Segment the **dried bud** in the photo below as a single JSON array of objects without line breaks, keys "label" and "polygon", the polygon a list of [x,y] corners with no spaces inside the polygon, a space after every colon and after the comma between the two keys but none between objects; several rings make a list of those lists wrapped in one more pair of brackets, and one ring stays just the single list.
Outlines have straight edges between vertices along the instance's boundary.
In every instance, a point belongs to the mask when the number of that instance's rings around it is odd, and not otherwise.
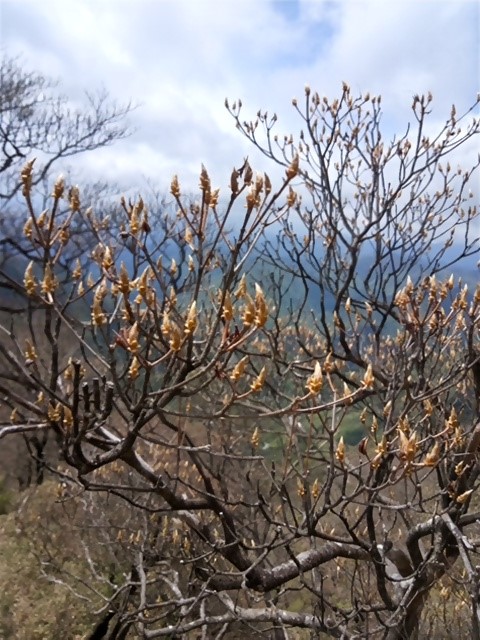
[{"label": "dried bud", "polygon": [[78,212],[80,209],[80,194],[78,186],[75,186],[70,189],[69,196],[69,201],[70,209],[74,212]]},{"label": "dried bud", "polygon": [[180,187],[177,175],[174,175],[172,179],[170,188],[170,192],[175,198],[179,198],[181,194]]},{"label": "dried bud", "polygon": [[203,164],[202,167],[200,177],[200,188],[206,195],[206,193],[210,193],[211,189],[211,182],[207,171]]},{"label": "dried bud", "polygon": [[268,196],[272,189],[272,185],[269,176],[266,174],[264,174],[265,188],[265,194]]},{"label": "dried bud", "polygon": [[286,202],[288,207],[292,207],[295,205],[297,198],[297,193],[290,187],[289,186],[289,191],[288,193]]},{"label": "dried bud", "polygon": [[365,456],[367,456],[368,437],[364,437],[360,442],[358,445],[358,449],[359,453]]},{"label": "dried bud", "polygon": [[53,193],[52,194],[55,199],[61,199],[63,196],[65,186],[64,182],[64,178],[61,174],[57,179],[54,185]]},{"label": "dried bud", "polygon": [[292,162],[286,171],[286,176],[288,180],[290,180],[294,178],[298,173],[299,169],[299,158],[298,154],[293,158]]},{"label": "dried bud", "polygon": [[253,171],[248,161],[246,161],[244,167],[244,183],[248,185],[252,182],[253,176]]},{"label": "dried bud", "polygon": [[233,195],[237,194],[239,190],[238,179],[239,175],[237,170],[233,169],[231,176],[230,183],[230,187]]},{"label": "dried bud", "polygon": [[466,503],[469,498],[473,492],[473,489],[471,489],[466,491],[457,497],[456,500],[457,503],[462,504]]}]

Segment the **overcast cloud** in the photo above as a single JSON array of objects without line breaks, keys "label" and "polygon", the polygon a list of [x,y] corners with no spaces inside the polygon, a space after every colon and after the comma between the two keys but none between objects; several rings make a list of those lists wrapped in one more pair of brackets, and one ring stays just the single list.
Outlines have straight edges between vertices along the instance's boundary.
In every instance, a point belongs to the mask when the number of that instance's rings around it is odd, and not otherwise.
[{"label": "overcast cloud", "polygon": [[300,124],[290,103],[293,96],[301,97],[306,83],[321,94],[333,97],[340,93],[342,80],[349,82],[354,93],[368,91],[383,94],[386,124],[392,134],[405,128],[413,95],[431,90],[434,96],[434,116],[440,124],[448,115],[453,101],[460,111],[472,105],[480,84],[480,4],[475,0],[59,0],[0,0],[1,44],[8,55],[21,55],[26,68],[38,70],[61,81],[64,91],[76,101],[83,90],[104,87],[119,101],[134,100],[141,105],[130,117],[136,133],[126,141],[76,160],[73,170],[117,180],[122,184],[131,184],[144,175],[152,179],[160,190],[167,190],[172,174],[178,173],[183,183],[194,189],[201,162],[206,164],[216,185],[223,184],[234,165],[238,166],[248,152],[255,167],[266,168],[239,134],[224,107],[225,98],[242,98],[246,116],[252,117],[259,108],[279,114],[279,132],[298,131]]}]

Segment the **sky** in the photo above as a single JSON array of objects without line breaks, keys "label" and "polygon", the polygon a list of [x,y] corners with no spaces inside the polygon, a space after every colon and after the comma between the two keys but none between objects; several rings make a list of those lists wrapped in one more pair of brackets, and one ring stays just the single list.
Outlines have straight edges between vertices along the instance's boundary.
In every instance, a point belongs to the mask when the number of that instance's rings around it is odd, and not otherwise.
[{"label": "sky", "polygon": [[0,42],[4,53],[20,56],[25,68],[39,71],[60,81],[63,91],[78,105],[84,91],[106,88],[113,99],[123,102],[131,100],[139,105],[129,118],[136,132],[126,140],[69,162],[74,175],[114,180],[123,185],[137,185],[147,178],[158,190],[167,192],[172,174],[178,174],[182,185],[195,190],[201,163],[206,164],[215,186],[226,185],[232,168],[240,165],[247,154],[254,168],[268,171],[270,166],[238,132],[224,106],[225,98],[243,100],[245,119],[253,118],[259,109],[278,114],[278,133],[297,132],[302,126],[291,103],[293,97],[302,98],[306,83],[323,96],[340,96],[342,80],[348,82],[354,94],[367,92],[382,93],[387,136],[403,131],[411,115],[412,95],[432,91],[434,98],[432,119],[440,125],[447,119],[453,102],[459,112],[473,104],[480,85],[480,2],[469,0],[0,0]]}]

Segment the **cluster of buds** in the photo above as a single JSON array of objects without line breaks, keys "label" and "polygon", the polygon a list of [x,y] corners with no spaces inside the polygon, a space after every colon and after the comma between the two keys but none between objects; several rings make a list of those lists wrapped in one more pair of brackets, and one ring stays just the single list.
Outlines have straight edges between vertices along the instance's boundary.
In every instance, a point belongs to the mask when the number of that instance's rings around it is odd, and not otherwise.
[{"label": "cluster of buds", "polygon": [[[148,212],[146,207],[142,198],[140,196],[136,203],[129,202],[128,207],[123,195],[121,199],[121,204],[127,216],[131,235],[136,238],[139,232],[149,233],[151,229],[148,219]],[[123,233],[122,231],[122,236],[129,236],[122,224]]]},{"label": "cluster of buds", "polygon": [[242,320],[244,327],[249,328],[253,326],[257,328],[263,327],[267,321],[268,317],[268,308],[262,288],[256,283],[255,286],[255,297],[253,300],[250,295],[244,291],[241,283],[237,294],[237,298],[244,297],[245,301],[242,316]]},{"label": "cluster of buds", "polygon": [[257,174],[255,181],[252,185],[246,197],[246,208],[249,210],[260,207],[262,199],[262,192],[267,197],[271,191],[271,183],[269,177],[265,174],[262,176],[261,174]]}]

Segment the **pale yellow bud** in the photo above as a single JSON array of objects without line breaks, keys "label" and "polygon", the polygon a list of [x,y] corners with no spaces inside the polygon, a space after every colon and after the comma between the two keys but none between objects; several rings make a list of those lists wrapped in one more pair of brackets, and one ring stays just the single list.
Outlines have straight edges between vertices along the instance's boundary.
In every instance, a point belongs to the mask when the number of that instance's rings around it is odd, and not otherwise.
[{"label": "pale yellow bud", "polygon": [[268,310],[262,289],[258,284],[255,284],[255,318],[254,322],[256,327],[260,328],[264,326],[268,318]]},{"label": "pale yellow bud", "polygon": [[177,327],[172,327],[170,334],[170,337],[169,344],[172,351],[177,352],[181,349],[182,343],[182,337]]},{"label": "pale yellow bud", "polygon": [[120,268],[119,280],[117,282],[117,286],[119,291],[124,294],[128,294],[131,289],[131,285],[126,267],[123,261]]},{"label": "pale yellow bud", "polygon": [[245,297],[246,298],[245,303],[243,310],[242,316],[242,320],[245,327],[249,327],[253,324],[256,319],[256,307],[254,302],[250,296],[247,293]]},{"label": "pale yellow bud", "polygon": [[163,314],[161,330],[164,336],[168,336],[173,328],[168,311]]},{"label": "pale yellow bud", "polygon": [[136,356],[134,356],[131,363],[129,368],[128,373],[130,379],[134,380],[139,377],[140,364]]},{"label": "pale yellow bud", "polygon": [[243,274],[237,289],[234,294],[238,299],[244,298],[247,294],[247,285],[246,276],[247,275]]},{"label": "pale yellow bud", "polygon": [[138,322],[135,322],[129,330],[127,338],[127,342],[129,350],[133,353],[138,352],[140,346],[138,341],[139,333]]},{"label": "pale yellow bud", "polygon": [[186,335],[190,335],[193,334],[197,326],[197,318],[196,301],[194,300],[191,305],[189,309],[185,324],[184,330]]},{"label": "pale yellow bud", "polygon": [[31,341],[27,339],[25,342],[25,348],[24,353],[26,361],[27,364],[35,362],[37,359],[37,353],[35,347]]},{"label": "pale yellow bud", "polygon": [[32,233],[32,229],[33,223],[31,218],[28,218],[25,223],[23,230],[23,234],[27,239],[31,240],[33,235]]},{"label": "pale yellow bud", "polygon": [[24,166],[21,172],[21,181],[23,186],[22,193],[24,196],[28,196],[30,192],[32,184],[32,179],[33,165],[36,159],[31,159],[33,160],[27,162]]},{"label": "pale yellow bud", "polygon": [[261,370],[259,374],[251,384],[250,387],[253,392],[257,392],[259,391],[263,388],[266,378],[266,367],[264,366]]},{"label": "pale yellow bud", "polygon": [[25,271],[24,278],[24,286],[28,296],[32,296],[36,293],[36,282],[35,277],[33,273],[33,262],[30,262],[27,267]]},{"label": "pale yellow bud", "polygon": [[337,446],[335,454],[335,458],[343,465],[345,461],[345,453],[346,449],[344,441],[343,436],[341,436]]},{"label": "pale yellow bud", "polygon": [[231,374],[230,375],[230,379],[236,381],[238,380],[244,375],[245,369],[249,359],[248,356],[244,356],[235,366]]},{"label": "pale yellow bud", "polygon": [[55,422],[60,422],[62,415],[62,407],[60,403],[58,403],[54,404],[50,403],[48,409],[48,417],[50,421]]},{"label": "pale yellow bud", "polygon": [[373,373],[373,369],[371,363],[368,364],[368,365],[362,381],[364,388],[368,389],[372,389],[373,388],[375,379]]},{"label": "pale yellow bud", "polygon": [[41,283],[41,289],[42,293],[46,294],[52,294],[56,290],[58,283],[56,278],[53,273],[50,263],[47,263],[44,273],[44,277]]},{"label": "pale yellow bud", "polygon": [[233,318],[233,307],[231,299],[230,293],[227,291],[225,295],[224,303],[222,313],[222,317],[227,323],[230,322]]},{"label": "pale yellow bud", "polygon": [[315,395],[319,393],[323,386],[323,376],[321,366],[317,360],[314,370],[313,374],[309,377],[307,381],[306,386],[311,395]]},{"label": "pale yellow bud", "polygon": [[62,422],[64,427],[68,432],[72,429],[74,422],[73,415],[69,407],[65,406],[63,406],[63,415]]},{"label": "pale yellow bud", "polygon": [[72,279],[77,280],[81,279],[82,273],[82,269],[81,264],[79,259],[77,259],[75,267],[73,271],[72,272]]},{"label": "pale yellow bud", "polygon": [[425,463],[424,461],[425,466],[435,467],[439,461],[441,452],[441,444],[437,441],[434,445],[430,452],[428,452],[425,458]]}]

